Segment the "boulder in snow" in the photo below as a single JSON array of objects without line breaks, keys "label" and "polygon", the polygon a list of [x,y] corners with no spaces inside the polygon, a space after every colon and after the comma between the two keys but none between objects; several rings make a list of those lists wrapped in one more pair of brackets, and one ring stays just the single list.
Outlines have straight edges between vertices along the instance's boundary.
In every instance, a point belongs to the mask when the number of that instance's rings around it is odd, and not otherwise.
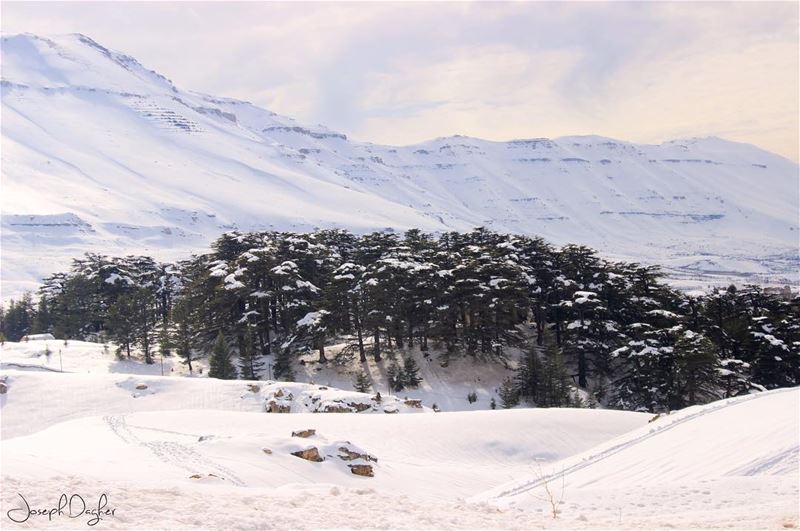
[{"label": "boulder in snow", "polygon": [[346,461],[350,461],[358,459],[362,459],[366,461],[370,461],[377,462],[377,458],[367,453],[363,453],[354,450],[345,446],[342,446],[337,449],[340,453],[339,458]]},{"label": "boulder in snow", "polygon": [[291,413],[291,406],[285,403],[273,400],[269,400],[266,405],[267,412],[274,413]]},{"label": "boulder in snow", "polygon": [[321,462],[325,460],[319,453],[318,449],[315,447],[311,447],[304,450],[300,450],[295,452],[292,452],[291,455],[310,461],[315,462]]},{"label": "boulder in snow", "polygon": [[357,402],[347,404],[357,412],[361,412],[366,410],[371,409],[372,406],[369,404]]},{"label": "boulder in snow", "polygon": [[317,433],[315,429],[304,429],[306,430],[302,430],[294,431],[292,433],[292,437],[308,438],[313,436]]},{"label": "boulder in snow", "polygon": [[349,406],[339,402],[335,402],[327,404],[321,407],[319,411],[325,413],[351,413],[355,411]]},{"label": "boulder in snow", "polygon": [[351,465],[348,465],[351,471],[351,473],[357,475],[365,477],[374,477],[374,473],[372,465],[366,464],[355,464]]}]

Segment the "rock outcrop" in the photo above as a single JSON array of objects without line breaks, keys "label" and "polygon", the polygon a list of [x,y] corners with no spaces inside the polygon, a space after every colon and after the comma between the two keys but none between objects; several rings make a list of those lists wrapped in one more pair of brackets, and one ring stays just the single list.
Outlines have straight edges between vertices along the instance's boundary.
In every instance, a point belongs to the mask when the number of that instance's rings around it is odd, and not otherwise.
[{"label": "rock outcrop", "polygon": [[357,475],[365,477],[374,477],[374,473],[372,465],[366,464],[355,464],[351,465],[348,465],[351,471],[351,473]]},{"label": "rock outcrop", "polygon": [[315,447],[311,447],[304,450],[300,450],[295,452],[292,452],[291,455],[310,461],[315,462],[321,462],[325,459],[319,454],[319,450]]}]

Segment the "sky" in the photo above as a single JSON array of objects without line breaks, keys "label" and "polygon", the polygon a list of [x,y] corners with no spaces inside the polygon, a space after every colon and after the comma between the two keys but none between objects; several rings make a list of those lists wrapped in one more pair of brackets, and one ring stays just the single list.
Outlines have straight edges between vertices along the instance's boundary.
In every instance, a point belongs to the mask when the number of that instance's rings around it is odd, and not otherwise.
[{"label": "sky", "polygon": [[246,100],[309,124],[322,124],[362,141],[402,145],[455,134],[498,140],[594,133],[633,142],[656,143],[669,139],[713,135],[760,146],[798,161],[799,36],[800,4],[796,2],[552,2],[278,3],[250,2],[201,3],[187,2],[136,2],[22,3],[2,1],[0,23],[3,33],[29,32],[38,34],[83,33],[105,46],[136,57],[142,64],[167,76],[181,88]]}]

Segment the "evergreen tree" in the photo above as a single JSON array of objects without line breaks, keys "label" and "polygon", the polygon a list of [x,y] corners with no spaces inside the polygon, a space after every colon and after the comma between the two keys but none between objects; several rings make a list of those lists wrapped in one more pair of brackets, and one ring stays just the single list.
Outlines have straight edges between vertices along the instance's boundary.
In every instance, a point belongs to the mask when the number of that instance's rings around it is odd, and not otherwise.
[{"label": "evergreen tree", "polygon": [[133,314],[129,316],[135,331],[135,340],[145,357],[145,363],[153,365],[154,361],[152,354],[154,345],[156,344],[157,321],[156,300],[151,290],[147,288],[140,288],[133,292],[131,301],[133,309]]},{"label": "evergreen tree", "polygon": [[553,343],[549,343],[546,347],[545,359],[543,363],[542,372],[542,376],[538,393],[539,399],[538,405],[542,407],[562,407],[570,405],[571,401],[571,390],[570,379],[566,371],[560,349]]},{"label": "evergreen tree", "polygon": [[396,363],[393,362],[386,370],[387,382],[391,390],[397,392],[402,391],[405,387],[405,383],[403,379],[403,375],[401,370]]},{"label": "evergreen tree", "polygon": [[4,315],[2,332],[9,341],[19,341],[22,337],[31,333],[34,317],[34,313],[32,299],[30,293],[25,293],[20,300],[16,301],[12,299]]},{"label": "evergreen tree", "polygon": [[516,380],[516,385],[518,393],[521,397],[535,404],[539,402],[539,396],[542,386],[543,368],[536,347],[531,347],[526,351],[523,362],[517,369]]},{"label": "evergreen tree", "polygon": [[689,405],[708,402],[719,397],[717,393],[718,363],[713,343],[707,338],[687,329],[675,344],[674,351],[676,366],[674,370],[675,374],[675,391],[670,401],[670,409],[678,409]]},{"label": "evergreen tree", "polygon": [[192,361],[194,361],[194,356],[193,349],[196,338],[195,329],[191,308],[191,303],[186,299],[181,299],[173,306],[172,317],[174,325],[169,342],[173,345],[178,355],[189,368],[190,374],[193,372]]},{"label": "evergreen tree", "polygon": [[158,330],[158,349],[161,357],[169,357],[172,355],[173,345],[173,335],[169,321],[163,320]]},{"label": "evergreen tree", "polygon": [[[590,388],[605,406],[637,410],[658,411],[762,389],[800,385],[800,298],[774,294],[755,286],[731,287],[699,296],[680,293],[662,281],[658,267],[603,260],[590,248],[571,245],[556,249],[540,238],[498,234],[481,227],[467,233],[450,232],[434,237],[412,229],[401,237],[387,231],[358,236],[337,229],[306,234],[270,231],[225,233],[207,251],[177,264],[163,264],[145,256],[109,257],[91,253],[74,260],[69,270],[44,279],[36,306],[29,295],[11,302],[0,310],[0,332],[11,341],[32,333],[49,331],[63,339],[113,340],[125,355],[140,349],[146,361],[152,362],[152,351],[170,344],[192,371],[193,353],[212,350],[221,329],[226,331],[225,341],[246,361],[242,373],[249,372],[249,357],[274,356],[276,378],[291,379],[294,355],[314,348],[324,361],[326,347],[334,336],[365,362],[369,350],[377,362],[385,352],[417,345],[425,353],[432,344],[445,371],[451,359],[461,356],[509,365],[507,346],[516,346],[527,351],[514,378],[518,397],[540,406],[576,405],[576,387]],[[419,374],[407,359],[401,367],[388,367],[392,388],[415,384]]]},{"label": "evergreen tree", "polygon": [[294,374],[292,364],[293,356],[289,350],[284,348],[280,348],[277,354],[275,363],[272,369],[274,378],[277,380],[288,381],[292,381],[294,378]]},{"label": "evergreen tree", "polygon": [[263,368],[263,362],[260,358],[255,349],[252,332],[248,330],[245,336],[245,343],[244,350],[240,351],[239,358],[239,365],[241,378],[250,380],[256,380],[260,378],[260,373]]},{"label": "evergreen tree", "polygon": [[363,369],[357,373],[353,386],[358,392],[365,393],[369,392],[371,388],[371,381],[366,373]]},{"label": "evergreen tree", "polygon": [[409,355],[404,360],[401,378],[405,386],[413,388],[416,388],[422,380],[419,376],[419,368],[413,357]]},{"label": "evergreen tree", "polygon": [[499,391],[502,407],[507,409],[515,407],[519,404],[519,393],[511,378],[506,378],[503,383]]},{"label": "evergreen tree", "polygon": [[123,294],[117,298],[116,302],[110,307],[106,319],[109,337],[118,345],[117,351],[120,356],[124,352],[129,360],[130,359],[132,349],[136,341],[137,333],[136,321],[131,317],[136,313],[135,302],[131,295]]},{"label": "evergreen tree", "polygon": [[223,333],[220,331],[214,344],[210,361],[208,377],[223,379],[235,379],[237,375],[231,359],[230,351],[226,343]]}]

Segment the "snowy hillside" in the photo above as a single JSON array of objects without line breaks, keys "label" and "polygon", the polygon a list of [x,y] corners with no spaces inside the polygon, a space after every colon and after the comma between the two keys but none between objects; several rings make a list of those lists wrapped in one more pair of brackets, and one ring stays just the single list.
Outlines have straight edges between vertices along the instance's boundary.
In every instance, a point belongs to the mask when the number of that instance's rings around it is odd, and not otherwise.
[{"label": "snowy hillside", "polygon": [[482,224],[499,231],[542,235],[557,243],[575,242],[592,245],[608,256],[667,264],[675,278],[688,278],[698,273],[797,282],[798,204],[798,165],[752,146],[713,138],[681,140],[655,145],[639,145],[598,137],[572,137],[495,142],[456,136],[403,147],[382,146],[356,141],[322,126],[307,126],[245,102],[205,95],[183,89],[124,54],[112,51],[79,34],[46,38],[26,34],[2,37],[2,277],[4,297],[33,288],[42,275],[63,269],[69,259],[90,250],[113,254],[143,253],[174,259],[204,246],[213,238],[230,228],[303,230],[331,226],[362,230],[419,228],[432,231],[461,230]]},{"label": "snowy hillside", "polygon": [[473,502],[486,502],[507,508],[548,505],[539,501],[546,484],[556,492],[565,491],[563,513],[580,511],[592,522],[595,513],[611,512],[609,505],[620,508],[619,524],[636,527],[700,526],[735,525],[748,528],[796,527],[799,496],[800,450],[800,391],[796,388],[775,391],[692,407],[659,419],[620,437],[562,461],[543,465],[540,472],[523,481],[512,482],[473,498]]},{"label": "snowy hillside", "polygon": [[[418,365],[421,381],[418,387],[405,389],[393,398],[385,370],[395,361],[390,357],[378,363],[371,358],[363,364],[354,359],[346,364],[336,363],[316,364],[314,354],[300,356],[292,369],[298,383],[259,383],[259,390],[254,392],[244,382],[229,382],[212,379],[207,383],[190,383],[198,379],[207,380],[208,358],[193,360],[193,375],[176,355],[163,359],[163,378],[160,358],[154,365],[146,365],[138,356],[130,360],[116,358],[114,345],[70,340],[66,346],[62,340],[49,341],[7,342],[0,346],[0,369],[27,371],[26,378],[47,378],[38,373],[67,373],[59,388],[83,395],[84,404],[95,403],[95,396],[90,392],[80,392],[92,386],[95,374],[106,378],[105,384],[118,386],[118,398],[126,405],[132,398],[146,398],[137,402],[161,409],[165,403],[174,408],[193,407],[194,401],[183,404],[173,394],[176,384],[181,389],[193,389],[230,395],[231,401],[222,400],[216,405],[223,409],[263,411],[265,401],[279,389],[293,395],[292,412],[306,412],[321,411],[333,401],[373,404],[361,393],[353,392],[355,377],[362,370],[366,370],[372,392],[382,392],[383,400],[378,411],[397,409],[402,412],[418,412],[418,408],[406,406],[405,400],[420,401],[421,409],[427,411],[434,407],[440,411],[489,410],[491,400],[502,403],[497,391],[505,378],[513,377],[514,371],[498,363],[489,363],[468,358],[450,359],[446,370],[435,356],[426,356],[417,349],[406,349],[405,356],[414,358]],[[161,389],[156,397],[152,390],[138,394],[132,388],[141,383]],[[175,384],[175,376],[187,376],[191,382]],[[66,418],[74,414],[60,410],[55,417]],[[273,356],[263,356],[264,364],[275,364]],[[342,344],[327,349],[335,356]],[[469,402],[466,395],[475,392],[475,402]],[[508,357],[515,358],[519,352],[511,348]]]},{"label": "snowy hillside", "polygon": [[[392,528],[436,529],[585,528],[792,528],[798,526],[798,389],[784,389],[690,408],[654,420],[651,414],[589,409],[525,409],[439,413],[417,409],[418,414],[269,414],[262,403],[275,384],[299,396],[304,392],[359,395],[308,384],[255,382],[124,374],[128,366],[113,367],[119,374],[104,372],[87,344],[77,344],[71,373],[4,367],[2,373],[2,492],[0,515],[22,517],[20,493],[32,508],[54,507],[61,492],[79,494],[90,507],[98,505],[102,493],[115,514],[103,516],[102,528],[223,528],[227,529]],[[74,528],[78,519],[32,516],[26,525],[35,528]],[[11,345],[2,360],[23,360],[33,347]],[[553,520],[542,477],[560,501],[558,518]]]}]

